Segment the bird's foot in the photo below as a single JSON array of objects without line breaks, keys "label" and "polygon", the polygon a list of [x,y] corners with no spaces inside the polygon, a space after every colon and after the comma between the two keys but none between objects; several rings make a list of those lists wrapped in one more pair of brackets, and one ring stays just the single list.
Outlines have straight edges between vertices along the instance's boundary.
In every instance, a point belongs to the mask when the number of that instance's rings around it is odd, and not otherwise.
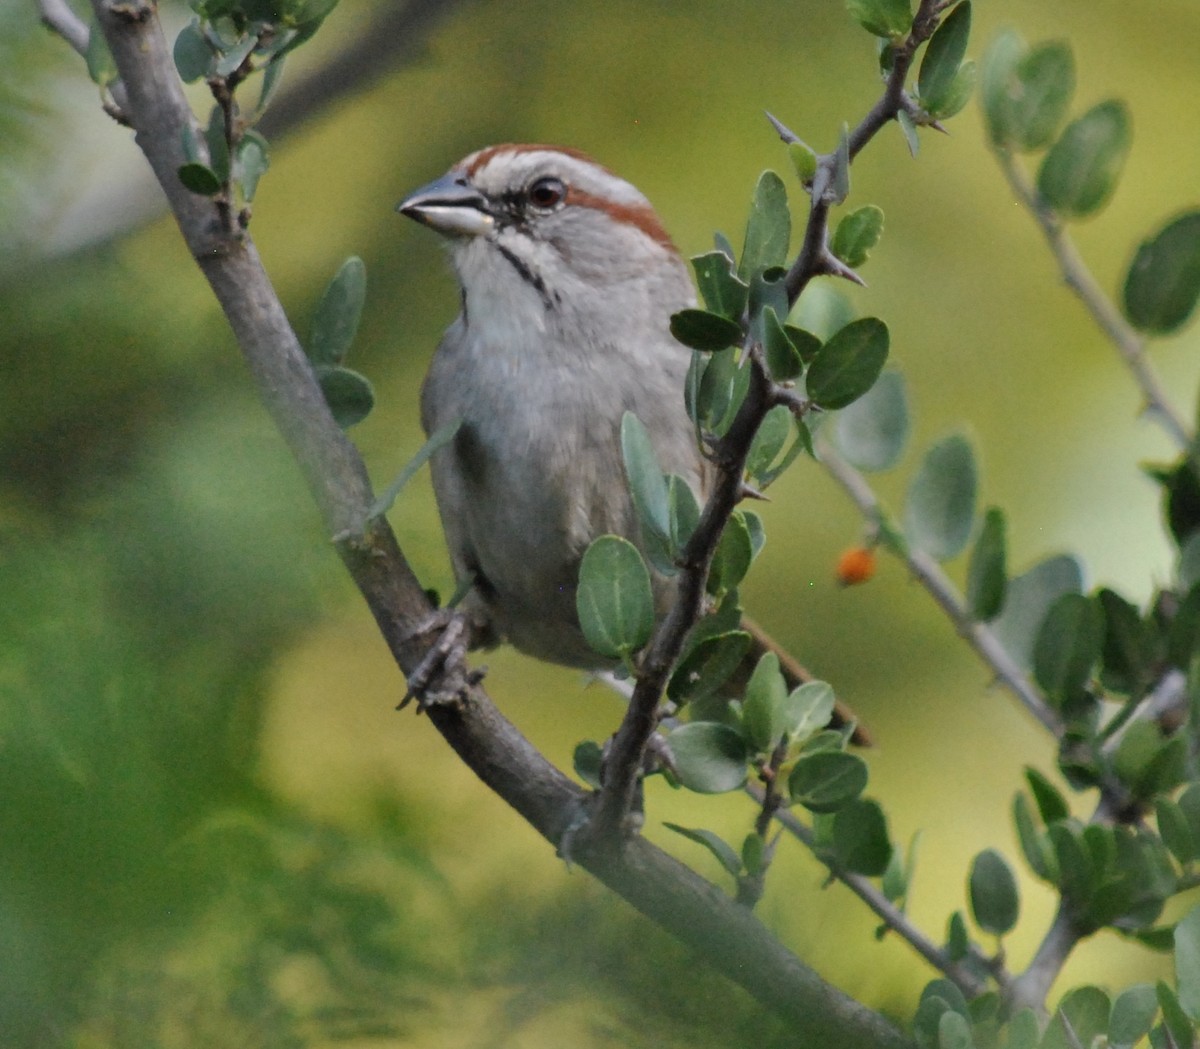
[{"label": "bird's foot", "polygon": [[412,640],[437,633],[436,639],[407,677],[407,690],[397,709],[403,709],[415,698],[421,711],[433,705],[459,702],[465,695],[468,689],[481,681],[487,669],[469,670],[465,662],[470,639],[470,623],[466,614],[448,609],[438,609],[409,635]]}]

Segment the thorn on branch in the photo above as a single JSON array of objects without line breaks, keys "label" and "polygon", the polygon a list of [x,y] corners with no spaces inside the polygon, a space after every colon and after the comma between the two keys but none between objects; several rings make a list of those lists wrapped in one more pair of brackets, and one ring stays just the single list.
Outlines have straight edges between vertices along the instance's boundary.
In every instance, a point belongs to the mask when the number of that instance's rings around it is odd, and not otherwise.
[{"label": "thorn on branch", "polygon": [[818,272],[827,275],[842,278],[863,287],[867,287],[866,281],[854,270],[845,264],[829,251],[825,250],[818,261]]},{"label": "thorn on branch", "polygon": [[783,142],[786,144],[798,143],[803,144],[801,139],[785,125],[772,114],[768,111],[764,111],[767,118],[774,128]]}]

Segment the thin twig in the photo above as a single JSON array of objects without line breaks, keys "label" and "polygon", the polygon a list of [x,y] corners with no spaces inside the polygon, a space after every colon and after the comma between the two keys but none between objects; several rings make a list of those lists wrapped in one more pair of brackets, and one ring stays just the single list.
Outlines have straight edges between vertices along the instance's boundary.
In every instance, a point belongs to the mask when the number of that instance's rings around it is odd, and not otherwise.
[{"label": "thin twig", "polygon": [[[889,545],[952,623],[956,629],[993,673],[997,681],[1015,696],[1030,713],[1057,739],[1063,734],[1061,720],[1034,683],[1015,661],[988,626],[971,618],[962,597],[935,560],[923,552],[909,548],[900,551]],[[818,458],[824,468],[849,496],[867,520],[877,524],[882,522],[884,511],[878,498],[863,475],[846,461],[825,441],[819,441]]]},{"label": "thin twig", "polygon": [[[677,599],[644,652],[632,700],[610,748],[597,808],[586,836],[609,847],[620,838],[634,798],[649,738],[658,725],[658,705],[671,671],[678,660],[688,633],[702,614],[705,582],[722,530],[743,495],[743,475],[750,446],[767,411],[776,404],[780,388],[769,379],[760,359],[751,354],[752,382],[729,432],[719,441],[713,454],[717,476],[699,523],[685,549]],[[948,0],[921,0],[910,34],[897,48],[894,65],[881,97],[851,135],[850,156],[851,160],[906,103],[903,84],[916,49],[932,35]],[[812,202],[801,249],[784,279],[789,300],[792,304],[813,276],[826,272],[830,196],[821,187],[834,184],[837,165],[846,162],[835,153],[819,158],[817,175],[811,188]],[[783,126],[771,117],[777,131]]]},{"label": "thin twig", "polygon": [[1146,408],[1181,452],[1190,453],[1192,442],[1188,427],[1169,401],[1160,381],[1147,356],[1143,340],[1125,320],[1113,302],[1096,281],[1059,218],[1042,204],[1035,188],[1010,151],[994,148],[994,153],[1011,189],[1034,219],[1045,238],[1065,280],[1114,347],[1132,375],[1145,400]]},{"label": "thin twig", "polygon": [[[978,974],[960,962],[955,961],[915,926],[907,916],[895,906],[869,878],[847,870],[817,847],[814,832],[792,812],[780,807],[773,816],[791,834],[805,845],[836,879],[845,885],[890,929],[902,938],[919,955],[958,986],[969,999],[986,990],[986,983]],[[764,790],[750,783],[743,790],[761,805],[764,800]],[[977,961],[986,965],[986,959],[979,955]]]},{"label": "thin twig", "polygon": [[42,22],[61,37],[81,56],[86,56],[89,44],[90,32],[86,23],[78,17],[65,0],[38,0]]}]

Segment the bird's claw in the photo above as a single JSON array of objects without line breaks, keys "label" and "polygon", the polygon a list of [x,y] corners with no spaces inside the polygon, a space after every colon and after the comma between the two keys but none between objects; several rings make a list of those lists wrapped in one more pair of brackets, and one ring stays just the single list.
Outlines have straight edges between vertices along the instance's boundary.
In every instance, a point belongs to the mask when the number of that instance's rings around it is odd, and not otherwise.
[{"label": "bird's claw", "polygon": [[[407,677],[407,689],[396,709],[403,710],[415,697],[420,711],[437,704],[458,702],[470,687],[482,680],[485,669],[469,670],[464,666],[470,635],[468,619],[464,614],[446,609],[438,609],[411,634],[414,638],[437,633],[436,639]],[[439,688],[431,688],[437,681]]]}]

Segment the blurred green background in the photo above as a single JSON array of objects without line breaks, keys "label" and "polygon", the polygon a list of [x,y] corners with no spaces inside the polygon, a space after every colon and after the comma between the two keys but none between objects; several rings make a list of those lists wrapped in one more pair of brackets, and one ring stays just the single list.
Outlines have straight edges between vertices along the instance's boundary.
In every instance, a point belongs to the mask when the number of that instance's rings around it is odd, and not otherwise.
[{"label": "blurred green background", "polygon": [[[787,1032],[553,852],[460,765],[424,720],[392,710],[404,686],[331,550],[296,472],[257,404],[227,328],[148,181],[130,133],[103,117],[80,62],[37,24],[33,2],[4,0],[0,27],[0,681],[0,1028],[5,1046],[298,1046],[785,1045]],[[379,408],[353,435],[382,487],[419,447],[417,388],[436,339],[458,306],[436,237],[393,214],[394,202],[474,148],[504,140],[554,141],[586,149],[648,193],[685,254],[706,250],[717,228],[738,239],[758,171],[788,164],[761,111],[768,108],[815,147],[828,150],[878,93],[873,43],[836,1],[446,3],[433,22],[396,41],[393,67],[315,110],[273,141],[272,169],[260,188],[251,232],[302,337],[323,286],[347,254],[367,262],[368,308],[351,363],[375,382]],[[1154,489],[1137,464],[1170,456],[1118,360],[1068,293],[989,157],[973,105],[910,159],[899,132],[888,128],[855,164],[852,203],[882,206],[887,230],[851,299],[888,322],[915,409],[915,448],[965,426],[983,458],[983,499],[1007,509],[1014,568],[1063,549],[1082,555],[1090,577],[1143,602],[1171,568]],[[969,858],[989,845],[1018,861],[1007,810],[1025,762],[1052,772],[1052,749],[893,562],[866,587],[838,590],[832,565],[862,528],[843,496],[807,461],[771,491],[767,548],[744,594],[749,609],[857,707],[880,743],[870,757],[873,794],[885,799],[897,842],[923,832],[911,915],[937,939],[963,898]],[[984,0],[976,5],[973,56],[1005,24],[1033,39],[1070,37],[1080,70],[1075,113],[1112,94],[1129,100],[1135,148],[1112,206],[1075,232],[1103,285],[1115,288],[1138,240],[1197,198],[1200,11],[1192,0]],[[811,860],[785,847],[759,913],[828,978],[872,1005],[906,1018],[930,973],[893,937],[877,943],[872,919]],[[487,656],[489,690],[509,716],[560,766],[580,738],[604,739],[620,718],[618,700],[577,676],[502,651]],[[751,815],[740,797],[696,800],[653,785],[646,833],[718,880],[715,862],[661,827],[663,820],[711,827],[739,841]],[[425,584],[449,592],[449,575],[428,484],[422,477],[391,517]],[[1063,984],[1155,978],[1162,961],[1105,934],[1076,953]],[[288,69],[295,84],[353,42],[388,4],[347,0]],[[1190,417],[1200,370],[1194,328],[1153,350],[1168,390]],[[1050,893],[1024,880],[1022,925],[1006,946],[1014,967],[1027,960],[1050,916]],[[899,506],[914,456],[876,483]],[[183,4],[163,6],[170,27],[187,18]]]}]

